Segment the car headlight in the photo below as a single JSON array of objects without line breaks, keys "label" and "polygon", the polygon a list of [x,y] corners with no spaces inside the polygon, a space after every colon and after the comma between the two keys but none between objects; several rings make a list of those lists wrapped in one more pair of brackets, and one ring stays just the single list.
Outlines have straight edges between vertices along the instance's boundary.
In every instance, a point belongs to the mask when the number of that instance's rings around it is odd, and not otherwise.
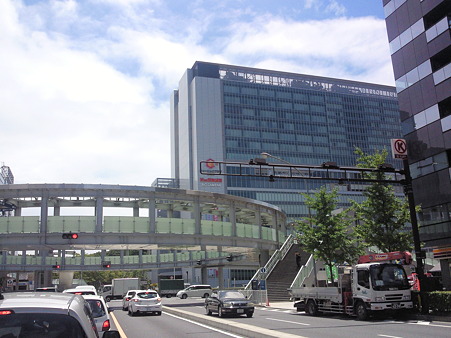
[{"label": "car headlight", "polygon": [[231,307],[234,305],[232,303],[228,302],[224,302],[223,305],[223,307]]}]

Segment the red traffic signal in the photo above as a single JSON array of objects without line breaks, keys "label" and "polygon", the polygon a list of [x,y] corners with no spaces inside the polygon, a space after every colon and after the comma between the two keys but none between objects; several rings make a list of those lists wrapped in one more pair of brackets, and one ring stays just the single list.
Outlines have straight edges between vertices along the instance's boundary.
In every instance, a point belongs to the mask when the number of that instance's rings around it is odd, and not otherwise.
[{"label": "red traffic signal", "polygon": [[59,269],[62,267],[59,265],[52,265],[52,268],[55,269]]},{"label": "red traffic signal", "polygon": [[110,268],[111,266],[111,262],[109,261],[106,261],[102,262],[103,269],[104,268]]},{"label": "red traffic signal", "polygon": [[73,233],[69,232],[71,233],[63,233],[62,236],[63,239],[78,239],[79,235],[77,233]]}]

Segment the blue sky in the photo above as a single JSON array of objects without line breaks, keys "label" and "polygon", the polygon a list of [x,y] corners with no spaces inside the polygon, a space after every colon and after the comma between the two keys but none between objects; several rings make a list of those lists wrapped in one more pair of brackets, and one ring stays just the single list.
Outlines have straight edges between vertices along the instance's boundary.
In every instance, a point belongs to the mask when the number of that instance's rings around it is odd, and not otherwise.
[{"label": "blue sky", "polygon": [[198,61],[215,62],[340,78],[390,85],[394,84],[381,0],[225,0],[221,1],[201,0],[184,1],[179,0],[0,0],[0,67],[2,139],[3,143],[0,162],[11,167],[17,183],[71,183],[149,185],[158,177],[170,177],[170,158],[169,99],[184,71]]}]

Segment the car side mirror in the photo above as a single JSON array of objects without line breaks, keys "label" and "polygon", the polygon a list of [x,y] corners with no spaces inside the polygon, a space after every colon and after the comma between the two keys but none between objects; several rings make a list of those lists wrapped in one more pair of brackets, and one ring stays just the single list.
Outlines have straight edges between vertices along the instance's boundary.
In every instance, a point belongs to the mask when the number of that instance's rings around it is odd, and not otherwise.
[{"label": "car side mirror", "polygon": [[108,330],[110,331],[105,331],[102,337],[103,338],[121,338],[120,333],[119,335],[119,331],[113,330]]}]

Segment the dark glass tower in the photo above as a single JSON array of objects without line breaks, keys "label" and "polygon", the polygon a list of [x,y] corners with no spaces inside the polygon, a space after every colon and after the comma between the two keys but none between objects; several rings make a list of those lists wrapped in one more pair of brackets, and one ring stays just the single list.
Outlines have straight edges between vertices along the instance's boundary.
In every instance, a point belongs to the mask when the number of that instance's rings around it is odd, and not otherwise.
[{"label": "dark glass tower", "polygon": [[444,286],[451,290],[450,266],[451,258],[451,86],[451,41],[450,34],[451,0],[383,0],[387,30],[391,53],[404,137],[407,141],[410,168],[413,178],[413,190],[416,204],[421,205],[420,222],[420,237],[425,247],[433,251],[434,257],[440,259]]}]

